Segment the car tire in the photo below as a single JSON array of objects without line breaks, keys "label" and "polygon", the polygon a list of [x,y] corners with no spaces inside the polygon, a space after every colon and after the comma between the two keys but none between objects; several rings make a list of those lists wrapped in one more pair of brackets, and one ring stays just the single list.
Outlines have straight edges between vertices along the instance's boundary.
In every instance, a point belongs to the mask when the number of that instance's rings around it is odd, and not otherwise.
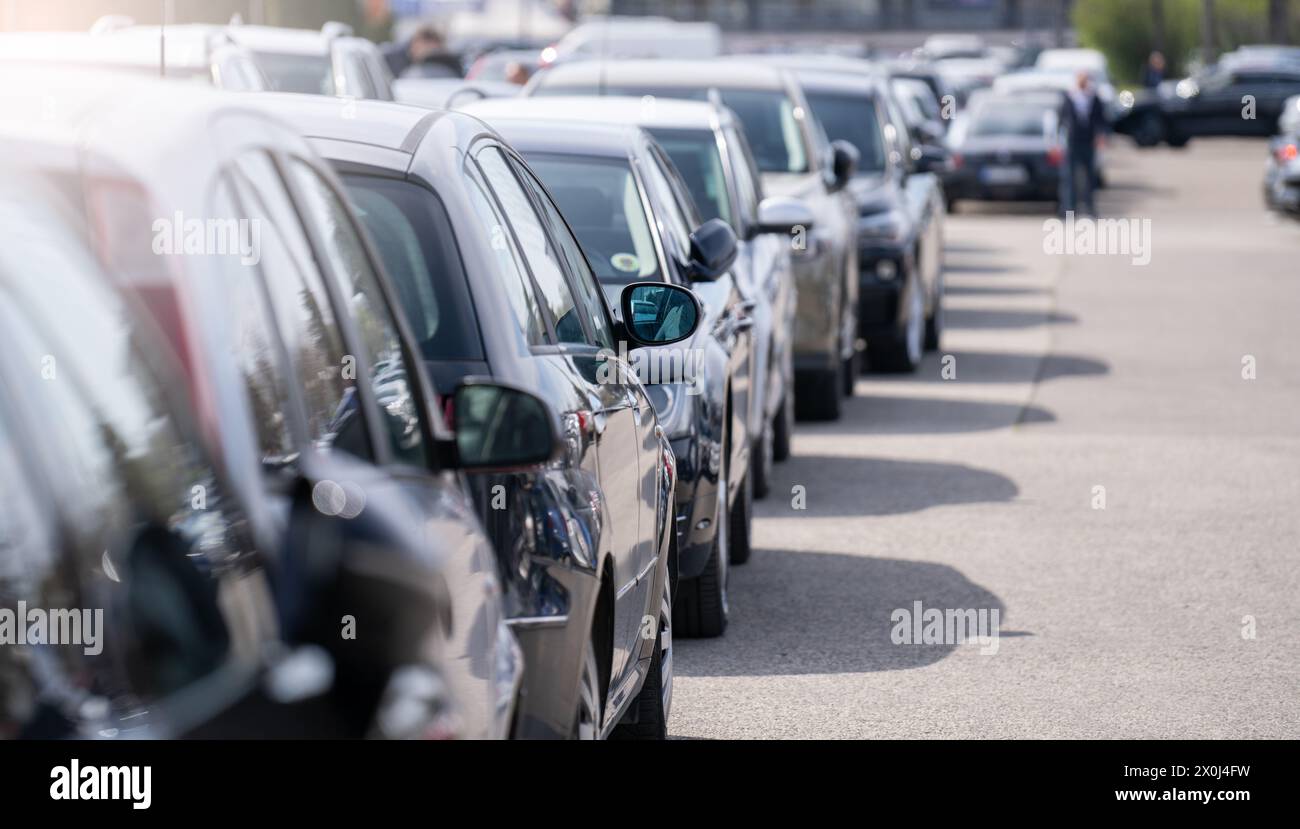
[{"label": "car tire", "polygon": [[935,298],[935,306],[933,312],[926,319],[924,342],[924,351],[933,352],[940,349],[944,322],[943,294],[941,287]]},{"label": "car tire", "polygon": [[1144,114],[1133,131],[1132,136],[1137,145],[1144,148],[1155,147],[1165,140],[1167,131],[1164,119],[1158,114],[1154,112]]},{"label": "car tire", "polygon": [[945,206],[947,214],[953,214],[957,212],[957,199],[950,197],[945,197]]},{"label": "car tire", "polygon": [[747,563],[751,556],[752,550],[751,542],[753,493],[748,473],[742,480],[734,502],[729,513],[729,564],[738,565]]},{"label": "car tire", "polygon": [[723,479],[718,496],[721,506],[717,513],[717,526],[709,558],[703,571],[698,577],[679,580],[679,591],[673,606],[673,622],[677,637],[710,638],[721,636],[726,631],[729,615],[727,588],[729,569],[728,521],[726,511],[726,483]]},{"label": "car tire", "polygon": [[580,740],[597,740],[600,736],[602,721],[602,695],[600,690],[599,669],[596,657],[594,630],[588,637],[583,657],[582,672],[579,679],[578,698],[574,724],[571,734],[571,739]]},{"label": "car tire", "polygon": [[659,626],[656,632],[655,648],[642,688],[629,707],[629,712],[636,711],[635,722],[620,722],[611,733],[611,739],[652,741],[667,739],[667,724],[671,708],[673,674],[672,631],[672,574],[666,575],[659,613]]},{"label": "car tire", "polygon": [[844,397],[849,398],[854,396],[857,377],[863,372],[863,364],[860,351],[855,348],[852,355],[845,360],[842,379],[842,389]]},{"label": "car tire", "polygon": [[807,372],[797,377],[796,382],[799,387],[796,394],[796,416],[801,419],[816,421],[834,421],[840,419],[843,384],[842,373],[844,369],[842,361],[837,361],[837,369]]},{"label": "car tire", "polygon": [[774,417],[772,426],[773,434],[773,459],[778,462],[787,460],[791,453],[792,434],[794,429],[794,417],[793,392],[788,390],[784,396],[780,407]]},{"label": "car tire", "polygon": [[765,423],[762,432],[751,451],[751,473],[753,492],[753,498],[758,499],[766,498],[770,491],[772,471],[775,459],[774,417],[773,421]]},{"label": "car tire", "polygon": [[919,284],[911,292],[910,306],[907,318],[902,326],[887,336],[870,342],[868,349],[868,356],[872,370],[893,373],[914,373],[920,365],[925,346],[926,321],[924,314],[924,302]]}]

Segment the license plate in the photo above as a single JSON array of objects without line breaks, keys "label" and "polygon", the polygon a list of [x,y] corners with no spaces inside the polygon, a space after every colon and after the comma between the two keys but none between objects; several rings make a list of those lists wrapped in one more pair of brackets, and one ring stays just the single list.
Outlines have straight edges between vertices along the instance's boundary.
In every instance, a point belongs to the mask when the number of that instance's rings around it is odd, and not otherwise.
[{"label": "license plate", "polygon": [[1028,175],[1026,170],[1023,166],[1015,165],[1008,165],[1004,166],[986,166],[980,170],[980,179],[984,184],[993,185],[1020,185],[1028,182]]}]

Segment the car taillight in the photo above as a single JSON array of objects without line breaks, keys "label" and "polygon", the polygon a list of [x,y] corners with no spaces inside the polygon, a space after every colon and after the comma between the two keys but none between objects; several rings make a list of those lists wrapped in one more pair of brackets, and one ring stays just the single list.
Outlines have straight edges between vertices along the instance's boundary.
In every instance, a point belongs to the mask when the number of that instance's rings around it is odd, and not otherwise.
[{"label": "car taillight", "polygon": [[1049,165],[1054,167],[1059,166],[1063,160],[1063,150],[1058,146],[1053,146],[1048,148],[1046,155],[1046,159]]},{"label": "car taillight", "polygon": [[953,153],[951,156],[951,165],[954,170],[959,169],[963,166],[963,162],[964,160],[961,154],[957,153]]},{"label": "car taillight", "polygon": [[1296,159],[1298,154],[1298,146],[1294,143],[1290,143],[1280,147],[1277,151],[1277,160],[1281,163],[1285,163]]}]

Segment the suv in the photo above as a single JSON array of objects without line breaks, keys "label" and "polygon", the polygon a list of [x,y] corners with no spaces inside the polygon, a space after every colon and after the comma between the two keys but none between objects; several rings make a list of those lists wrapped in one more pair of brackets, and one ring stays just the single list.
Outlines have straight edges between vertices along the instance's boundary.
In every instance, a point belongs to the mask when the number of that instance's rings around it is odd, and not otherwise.
[{"label": "suv", "polygon": [[705,100],[715,99],[735,112],[755,157],[765,193],[802,199],[812,211],[815,225],[794,238],[794,267],[798,297],[794,341],[796,411],[807,418],[835,420],[841,415],[841,398],[852,394],[858,366],[856,209],[846,189],[856,163],[853,148],[838,142],[833,146],[809,110],[801,89],[788,72],[760,63],[729,61],[632,60],[579,62],[559,65],[537,75],[523,93],[538,96],[606,95]]},{"label": "suv", "polygon": [[525,652],[526,670],[514,732],[519,737],[664,737],[671,701],[673,512],[676,460],[645,389],[624,357],[639,346],[676,342],[693,336],[702,313],[692,293],[672,286],[635,285],[622,293],[623,322],[613,321],[583,252],[544,187],[510,145],[481,121],[460,113],[360,102],[353,119],[339,119],[333,103],[303,96],[259,96],[264,107],[289,119],[338,170],[381,256],[418,343],[418,354],[437,387],[446,393],[468,376],[487,376],[531,391],[555,406],[563,420],[565,451],[557,461],[541,469],[489,471],[471,477],[481,518],[497,548],[508,616]]}]

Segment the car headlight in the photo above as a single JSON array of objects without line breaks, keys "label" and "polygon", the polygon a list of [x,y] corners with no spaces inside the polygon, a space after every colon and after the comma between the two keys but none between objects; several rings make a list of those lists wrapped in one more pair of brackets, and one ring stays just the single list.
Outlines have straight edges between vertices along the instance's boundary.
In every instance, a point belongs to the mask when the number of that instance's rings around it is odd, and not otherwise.
[{"label": "car headlight", "polygon": [[906,225],[903,215],[897,210],[886,211],[861,217],[858,226],[859,238],[863,240],[878,241],[900,241],[904,234]]}]

